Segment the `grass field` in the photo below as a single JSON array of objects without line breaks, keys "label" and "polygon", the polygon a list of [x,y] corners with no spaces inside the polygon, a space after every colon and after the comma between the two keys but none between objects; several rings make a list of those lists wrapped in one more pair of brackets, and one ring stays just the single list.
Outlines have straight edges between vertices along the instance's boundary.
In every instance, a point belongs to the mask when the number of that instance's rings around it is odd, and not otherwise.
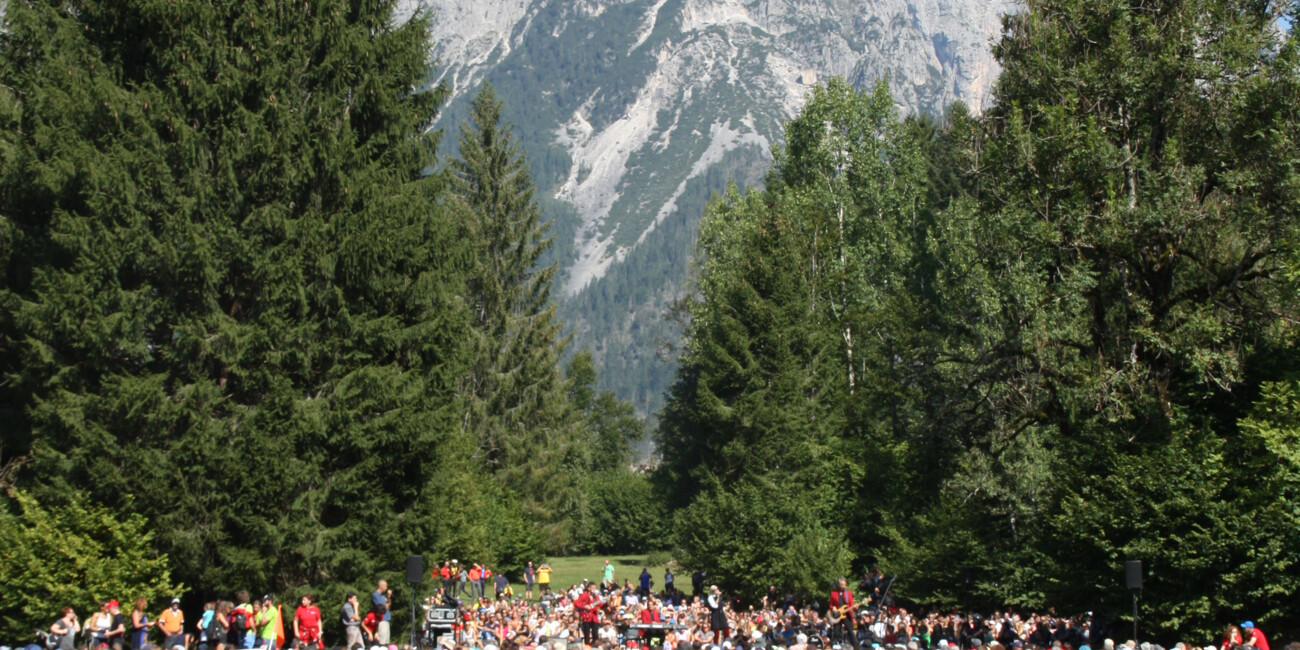
[{"label": "grass field", "polygon": [[[653,577],[656,591],[663,587],[664,564],[648,565],[646,555],[614,555],[607,556],[572,557],[552,558],[546,561],[553,569],[551,586],[553,590],[567,589],[570,585],[580,583],[584,578],[594,581],[600,581],[603,575],[604,560],[609,559],[615,568],[615,580],[621,585],[626,580],[630,580],[637,585],[642,567],[648,567]],[[689,592],[690,586],[689,575],[683,576],[677,575],[675,582],[678,589]]]}]

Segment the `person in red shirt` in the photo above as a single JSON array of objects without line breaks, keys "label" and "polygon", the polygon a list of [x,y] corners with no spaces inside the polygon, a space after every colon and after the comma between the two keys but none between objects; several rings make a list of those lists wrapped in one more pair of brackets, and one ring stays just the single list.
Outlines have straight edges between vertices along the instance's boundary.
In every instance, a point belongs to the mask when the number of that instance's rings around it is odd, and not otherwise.
[{"label": "person in red shirt", "polygon": [[483,597],[483,583],[481,582],[482,572],[479,564],[475,563],[468,572],[468,577],[471,589],[471,598],[476,599]]},{"label": "person in red shirt", "polygon": [[1246,621],[1241,624],[1242,634],[1245,640],[1244,645],[1262,650],[1269,650],[1269,645],[1267,640],[1263,633],[1256,627],[1252,621]]},{"label": "person in red shirt", "polygon": [[305,593],[301,600],[301,604],[296,609],[293,621],[295,640],[295,646],[300,650],[305,647],[311,647],[324,648],[320,625],[321,615],[319,608],[314,604],[314,596]]},{"label": "person in red shirt", "polygon": [[444,593],[450,596],[454,594],[453,589],[453,573],[449,562],[445,560],[442,566],[439,570],[438,575],[442,581]]},{"label": "person in red shirt", "polygon": [[[645,624],[658,623],[662,622],[658,604],[655,600],[651,599],[640,611],[640,623]],[[645,638],[651,635],[647,630],[641,630],[638,635],[641,638]]]},{"label": "person in red shirt", "polygon": [[364,618],[361,623],[361,626],[366,635],[367,643],[374,643],[376,631],[377,631],[379,619],[376,615],[375,611],[371,610]]},{"label": "person in red shirt", "polygon": [[600,595],[598,585],[593,583],[589,586],[588,590],[580,595],[574,603],[574,608],[578,611],[581,624],[581,629],[585,644],[589,646],[595,646],[597,631],[599,624],[599,609],[603,599]]},{"label": "person in red shirt", "polygon": [[838,579],[837,588],[830,593],[827,615],[828,620],[839,634],[840,638],[831,637],[833,641],[843,642],[843,636],[847,636],[849,642],[855,650],[858,648],[857,636],[854,627],[854,603],[852,591],[848,589],[846,579],[842,577]]}]

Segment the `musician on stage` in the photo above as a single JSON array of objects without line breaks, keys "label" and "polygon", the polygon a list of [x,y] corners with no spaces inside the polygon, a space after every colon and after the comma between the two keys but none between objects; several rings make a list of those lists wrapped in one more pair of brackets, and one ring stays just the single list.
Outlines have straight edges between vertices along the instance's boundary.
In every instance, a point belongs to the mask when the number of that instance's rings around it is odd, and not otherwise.
[{"label": "musician on stage", "polygon": [[710,614],[710,624],[713,634],[715,645],[721,644],[723,640],[729,636],[729,622],[726,616],[725,605],[721,591],[717,586],[712,585],[706,601]]},{"label": "musician on stage", "polygon": [[574,602],[574,608],[578,611],[581,624],[581,629],[584,641],[587,646],[595,646],[599,624],[599,610],[603,600],[600,594],[599,584],[591,583],[586,592],[582,593]]},{"label": "musician on stage", "polygon": [[853,593],[848,588],[846,578],[840,577],[837,584],[837,588],[830,593],[827,614],[827,620],[832,625],[832,629],[838,629],[840,633],[847,636],[852,647],[856,650],[858,649],[858,641],[854,626],[855,615],[853,611],[854,606]]}]

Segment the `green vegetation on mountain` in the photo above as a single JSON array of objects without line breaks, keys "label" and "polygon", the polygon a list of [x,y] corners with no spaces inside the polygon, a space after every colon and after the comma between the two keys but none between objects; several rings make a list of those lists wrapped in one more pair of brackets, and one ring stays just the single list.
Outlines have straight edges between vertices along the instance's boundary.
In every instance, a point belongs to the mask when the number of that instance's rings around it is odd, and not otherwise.
[{"label": "green vegetation on mountain", "polygon": [[[1166,631],[1210,633],[1243,610],[1265,621],[1286,622],[1300,567],[1294,546],[1282,542],[1295,525],[1294,325],[1298,309],[1294,267],[1300,213],[1300,62],[1295,35],[1275,29],[1283,5],[1232,0],[1171,0],[1155,3],[1036,0],[1007,21],[995,53],[1004,67],[990,111],[975,118],[957,106],[943,124],[920,118],[899,119],[883,86],[866,95],[833,80],[786,129],[786,144],[763,191],[731,192],[707,213],[699,245],[703,261],[678,374],[659,428],[663,489],[678,507],[682,555],[741,593],[754,594],[765,581],[735,568],[764,567],[779,579],[780,552],[749,540],[780,532],[794,511],[818,515],[800,526],[821,544],[899,573],[898,593],[925,602],[1124,611],[1123,560],[1144,559],[1149,570],[1143,593],[1148,623]],[[963,586],[961,567],[974,567],[974,585]]]}]

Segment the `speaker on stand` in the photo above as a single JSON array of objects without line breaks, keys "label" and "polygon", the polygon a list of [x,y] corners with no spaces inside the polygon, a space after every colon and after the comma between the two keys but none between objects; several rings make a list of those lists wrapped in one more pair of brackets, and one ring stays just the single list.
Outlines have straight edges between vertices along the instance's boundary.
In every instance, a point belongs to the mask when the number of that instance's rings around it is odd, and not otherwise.
[{"label": "speaker on stand", "polygon": [[408,555],[406,563],[406,581],[411,587],[411,611],[410,648],[414,650],[420,647],[417,642],[419,629],[417,613],[416,587],[423,582],[424,562],[422,555]]},{"label": "speaker on stand", "polygon": [[1133,599],[1133,637],[1134,643],[1138,643],[1138,594],[1142,587],[1142,562],[1139,560],[1127,560],[1125,566],[1126,584],[1127,588],[1131,590]]}]

